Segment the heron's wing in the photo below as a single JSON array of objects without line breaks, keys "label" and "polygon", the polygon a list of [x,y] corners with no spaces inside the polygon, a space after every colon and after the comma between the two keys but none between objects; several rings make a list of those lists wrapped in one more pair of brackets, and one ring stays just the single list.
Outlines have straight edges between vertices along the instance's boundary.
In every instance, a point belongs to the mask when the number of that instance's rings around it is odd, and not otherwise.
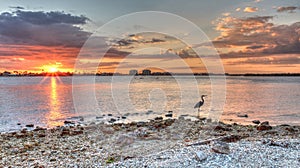
[{"label": "heron's wing", "polygon": [[199,102],[193,107],[195,108],[199,108],[200,106],[200,102]]}]

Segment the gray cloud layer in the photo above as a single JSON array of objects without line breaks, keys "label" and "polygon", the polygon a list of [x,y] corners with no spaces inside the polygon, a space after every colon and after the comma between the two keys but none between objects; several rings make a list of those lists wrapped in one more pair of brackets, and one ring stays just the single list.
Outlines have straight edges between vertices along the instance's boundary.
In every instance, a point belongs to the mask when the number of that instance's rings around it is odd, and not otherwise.
[{"label": "gray cloud layer", "polygon": [[292,13],[299,7],[293,6],[289,6],[285,7],[279,7],[277,8],[277,12],[287,12]]},{"label": "gray cloud layer", "polygon": [[5,12],[0,14],[0,44],[14,44],[31,45],[56,46],[81,47],[85,40],[89,37],[90,33],[84,31],[76,25],[81,25],[85,24],[90,20],[84,16],[75,16],[62,12],[53,12],[31,11],[26,11],[18,10],[14,12]]}]

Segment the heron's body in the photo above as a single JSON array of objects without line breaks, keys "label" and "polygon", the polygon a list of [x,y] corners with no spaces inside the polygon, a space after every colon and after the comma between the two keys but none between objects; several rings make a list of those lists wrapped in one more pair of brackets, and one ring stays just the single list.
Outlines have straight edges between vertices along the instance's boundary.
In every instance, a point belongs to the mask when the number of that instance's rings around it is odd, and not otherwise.
[{"label": "heron's body", "polygon": [[194,108],[198,108],[198,118],[199,116],[201,106],[203,106],[204,102],[204,97],[207,95],[202,95],[201,97],[201,101],[198,102],[194,107]]}]

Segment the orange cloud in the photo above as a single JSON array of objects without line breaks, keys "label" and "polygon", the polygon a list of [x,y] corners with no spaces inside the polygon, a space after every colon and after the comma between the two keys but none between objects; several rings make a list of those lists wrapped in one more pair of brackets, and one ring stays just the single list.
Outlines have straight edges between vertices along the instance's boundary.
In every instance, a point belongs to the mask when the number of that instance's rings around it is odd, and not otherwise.
[{"label": "orange cloud", "polygon": [[252,13],[258,11],[258,8],[256,7],[245,7],[243,11],[245,12]]}]

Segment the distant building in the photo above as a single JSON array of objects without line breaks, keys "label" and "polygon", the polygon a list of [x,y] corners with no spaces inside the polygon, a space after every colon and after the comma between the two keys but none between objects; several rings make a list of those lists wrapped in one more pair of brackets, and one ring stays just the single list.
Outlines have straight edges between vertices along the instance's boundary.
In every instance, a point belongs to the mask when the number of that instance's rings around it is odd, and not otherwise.
[{"label": "distant building", "polygon": [[129,75],[137,75],[138,73],[138,71],[136,70],[130,70],[129,73]]},{"label": "distant building", "polygon": [[151,70],[147,69],[145,69],[142,71],[142,75],[151,75]]}]

